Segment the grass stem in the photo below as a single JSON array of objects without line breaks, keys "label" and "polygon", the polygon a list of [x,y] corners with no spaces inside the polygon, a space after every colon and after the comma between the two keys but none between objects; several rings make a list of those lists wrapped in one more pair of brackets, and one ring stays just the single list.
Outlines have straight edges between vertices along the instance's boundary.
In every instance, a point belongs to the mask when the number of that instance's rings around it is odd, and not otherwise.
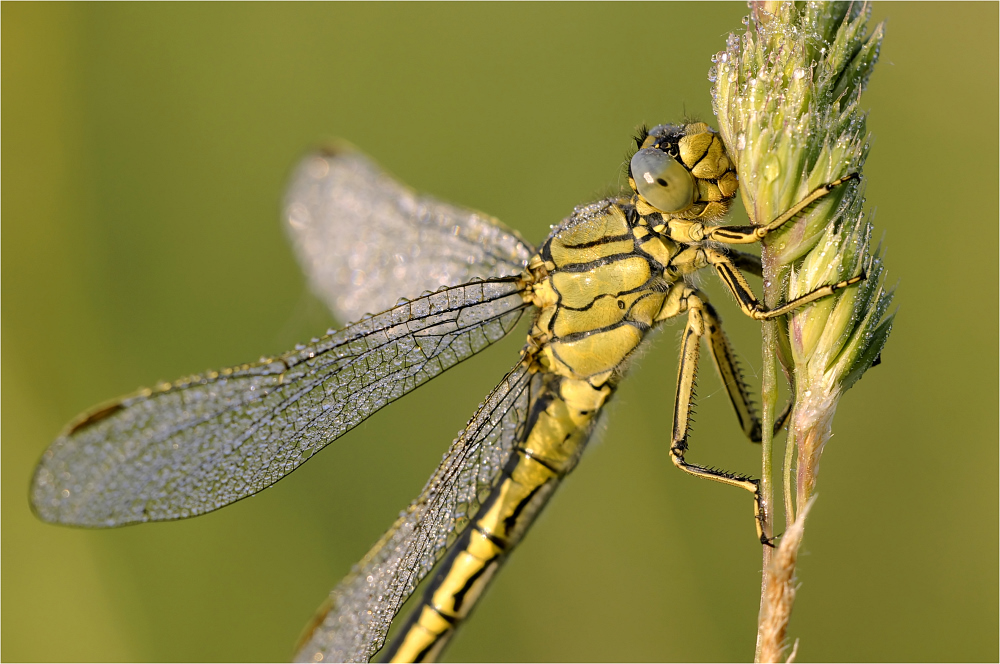
[{"label": "grass stem", "polygon": [[[890,331],[893,316],[886,313],[893,294],[882,287],[883,268],[880,248],[870,251],[872,221],[863,211],[864,178],[859,177],[835,187],[763,240],[762,255],[765,305],[771,308],[820,288],[862,276],[862,280],[763,325],[763,430],[761,491],[767,535],[773,527],[773,445],[771,431],[777,405],[779,364],[791,387],[793,403],[782,471],[782,484],[786,529],[776,549],[764,546],[761,606],[755,661],[782,662],[795,593],[795,570],[807,517],[815,502],[820,457],[829,438],[839,398],[879,357]],[[866,116],[858,106],[878,56],[884,24],[869,31],[870,4],[855,2],[767,2],[754,2],[743,33],[729,36],[726,49],[712,58],[713,103],[721,133],[739,172],[741,197],[753,224],[767,224],[820,187],[861,171],[869,151]]]}]

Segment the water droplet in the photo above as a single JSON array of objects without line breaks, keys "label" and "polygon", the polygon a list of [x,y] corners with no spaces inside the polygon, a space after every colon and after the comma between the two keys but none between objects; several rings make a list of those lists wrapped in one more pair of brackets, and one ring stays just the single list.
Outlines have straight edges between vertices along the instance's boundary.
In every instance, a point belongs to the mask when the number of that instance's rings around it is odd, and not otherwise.
[{"label": "water droplet", "polygon": [[740,132],[737,137],[736,146],[737,150],[743,150],[746,146],[746,138],[744,132]]},{"label": "water droplet", "polygon": [[766,160],[763,170],[764,179],[768,182],[773,182],[780,174],[781,169],[780,162],[776,155],[770,154]]},{"label": "water droplet", "polygon": [[795,68],[792,75],[793,79],[798,80],[803,78],[806,74],[805,69],[801,68]]}]

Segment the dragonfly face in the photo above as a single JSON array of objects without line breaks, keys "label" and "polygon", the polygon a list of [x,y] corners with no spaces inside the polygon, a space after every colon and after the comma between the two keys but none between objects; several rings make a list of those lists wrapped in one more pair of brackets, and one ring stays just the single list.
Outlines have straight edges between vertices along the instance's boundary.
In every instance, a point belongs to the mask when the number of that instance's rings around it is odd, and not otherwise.
[{"label": "dragonfly face", "polygon": [[635,139],[639,149],[629,164],[629,185],[637,194],[636,204],[642,214],[662,213],[684,219],[715,219],[727,213],[738,187],[738,178],[719,135],[701,122],[683,126],[673,125],[661,125],[639,135]]},{"label": "dragonfly face", "polygon": [[286,227],[312,286],[340,319],[357,320],[280,356],[162,384],[102,405],[71,423],[43,455],[35,473],[30,496],[37,516],[49,522],[95,527],[184,518],[213,510],[269,487],[367,416],[506,335],[530,309],[534,319],[522,355],[461,432],[421,493],[330,597],[300,646],[299,660],[366,661],[383,648],[390,624],[419,582],[437,567],[436,577],[384,655],[396,661],[435,659],[582,452],[601,409],[611,396],[646,333],[664,319],[687,313],[670,449],[673,463],[690,473],[757,492],[755,480],[685,462],[689,416],[701,338],[707,340],[745,434],[759,441],[760,426],[716,312],[684,277],[711,265],[732,290],[745,313],[764,320],[849,283],[835,284],[772,312],[760,306],[738,268],[760,275],[759,258],[716,247],[756,241],[794,216],[747,228],[705,225],[727,212],[738,182],[718,135],[704,124],[661,125],[637,138],[638,151],[630,163],[630,192],[578,208],[536,249],[491,217],[413,193],[356,152],[343,147],[306,158],[292,179],[285,208]]}]

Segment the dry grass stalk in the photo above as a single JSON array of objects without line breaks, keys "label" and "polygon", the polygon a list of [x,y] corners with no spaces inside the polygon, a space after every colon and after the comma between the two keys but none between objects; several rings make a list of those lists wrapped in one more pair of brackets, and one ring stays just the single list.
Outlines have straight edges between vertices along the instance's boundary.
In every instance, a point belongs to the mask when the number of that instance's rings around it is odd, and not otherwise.
[{"label": "dry grass stalk", "polygon": [[787,660],[783,660],[782,656],[787,647],[787,629],[791,614],[796,592],[795,568],[802,539],[804,534],[806,517],[815,500],[814,496],[800,512],[793,523],[786,529],[766,571],[765,594],[759,628],[760,650],[759,661],[764,662],[792,661],[794,657],[794,650]]}]

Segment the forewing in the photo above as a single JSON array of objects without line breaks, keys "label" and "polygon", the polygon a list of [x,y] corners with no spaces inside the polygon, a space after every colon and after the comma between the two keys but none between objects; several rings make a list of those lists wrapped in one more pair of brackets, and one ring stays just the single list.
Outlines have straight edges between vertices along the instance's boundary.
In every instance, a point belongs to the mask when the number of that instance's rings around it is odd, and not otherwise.
[{"label": "forewing", "polygon": [[182,518],[211,511],[264,489],[299,466],[313,454],[387,404],[501,338],[514,327],[526,307],[515,279],[494,279],[445,289],[397,306],[275,358],[197,376],[136,393],[90,413],[71,425],[45,452],[35,472],[30,496],[35,512],[46,521],[89,527],[110,527],[139,522]]},{"label": "forewing", "polygon": [[493,217],[419,195],[390,176],[365,156],[346,147],[306,157],[294,172],[285,203],[284,218],[292,243],[314,292],[324,300],[340,321],[358,320],[363,314],[388,308],[401,296],[413,297],[426,291],[467,282],[472,279],[514,275],[521,271],[535,250]]},{"label": "forewing", "polygon": [[402,605],[466,526],[496,482],[520,434],[532,403],[541,388],[542,374],[532,374],[519,364],[492,392],[456,440],[420,495],[358,565],[332,592],[328,602],[329,609],[296,656],[297,661],[368,661],[383,645],[392,620]]}]

